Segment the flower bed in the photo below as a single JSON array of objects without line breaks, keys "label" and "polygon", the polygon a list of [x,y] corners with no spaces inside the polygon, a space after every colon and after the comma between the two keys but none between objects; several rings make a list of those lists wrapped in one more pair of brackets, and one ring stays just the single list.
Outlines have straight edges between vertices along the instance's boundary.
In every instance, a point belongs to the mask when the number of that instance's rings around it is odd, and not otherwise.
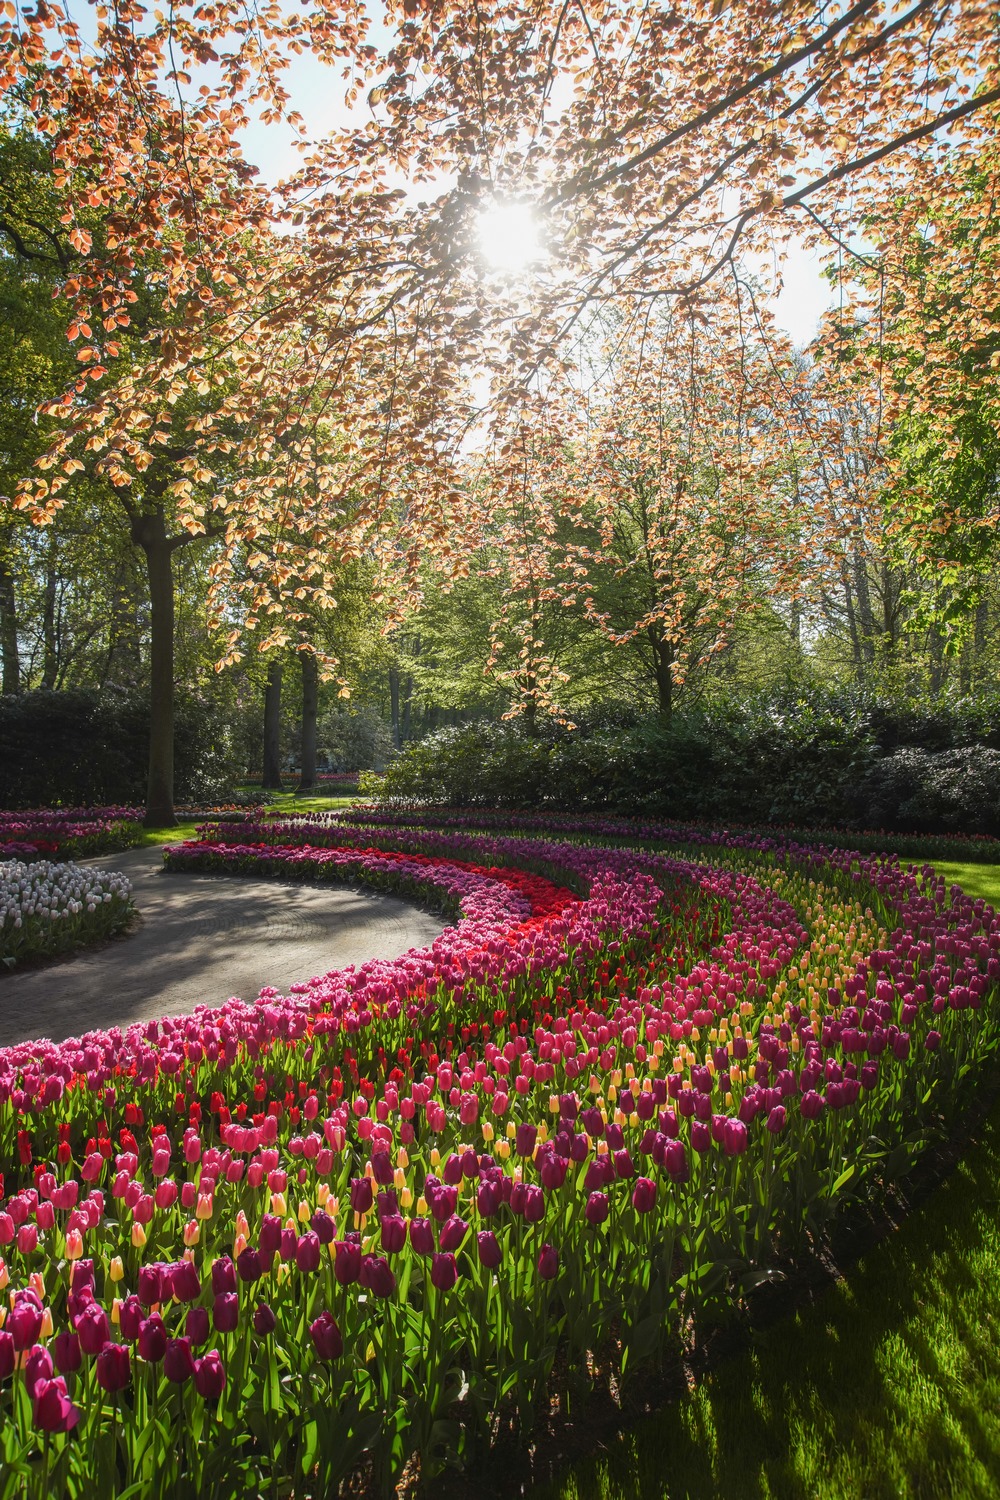
[{"label": "flower bed", "polygon": [[29,864],[14,860],[0,861],[0,961],[9,968],[26,959],[57,954],[118,934],[126,925],[132,911],[130,882],[122,874],[101,870],[85,870],[72,863],[57,865],[45,860]]},{"label": "flower bed", "polygon": [[142,809],[122,806],[61,809],[36,809],[19,812],[0,811],[0,859],[45,857],[51,859],[75,859],[133,846],[141,842]]},{"label": "flower bed", "polygon": [[[0,1451],[10,1492],[60,1493],[99,1484],[154,1494],[184,1485],[221,1494],[329,1495],[359,1465],[385,1490],[417,1452],[425,1475],[489,1440],[492,1413],[507,1411],[527,1432],[556,1367],[576,1391],[596,1368],[628,1375],[678,1341],[691,1320],[723,1316],[805,1230],[815,1232],[846,1197],[906,1168],[996,1049],[1000,922],[991,909],[892,859],[820,852],[791,842],[716,835],[707,863],[673,829],[644,832],[674,850],[588,845],[545,836],[511,838],[456,830],[294,819],[217,826],[165,855],[171,867],[353,881],[438,902],[457,919],[428,949],[324,975],[301,986],[155,1023],[0,1051],[0,1250],[10,1306],[0,1336]],[[604,840],[626,836],[598,821],[575,831]]]}]

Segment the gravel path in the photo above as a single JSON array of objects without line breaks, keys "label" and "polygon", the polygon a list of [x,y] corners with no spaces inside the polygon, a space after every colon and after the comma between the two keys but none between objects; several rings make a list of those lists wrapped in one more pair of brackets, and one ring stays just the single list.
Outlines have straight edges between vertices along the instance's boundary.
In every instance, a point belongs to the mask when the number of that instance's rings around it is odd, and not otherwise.
[{"label": "gravel path", "polygon": [[374,958],[390,958],[430,943],[442,929],[442,919],[396,899],[349,888],[301,885],[236,877],[163,874],[160,848],[143,848],[80,862],[121,871],[131,880],[140,922],[127,937],[40,968],[0,976],[0,1046],[44,1036],[56,1041],[88,1031],[188,1012],[200,1003],[218,1004],[232,996],[254,998],[265,985],[286,993],[291,985],[322,973]]}]

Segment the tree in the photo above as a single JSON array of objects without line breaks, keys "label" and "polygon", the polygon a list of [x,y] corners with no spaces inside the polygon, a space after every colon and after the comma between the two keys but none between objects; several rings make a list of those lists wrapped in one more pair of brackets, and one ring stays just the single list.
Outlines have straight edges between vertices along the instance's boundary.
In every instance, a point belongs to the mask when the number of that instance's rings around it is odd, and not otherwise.
[{"label": "tree", "polygon": [[[226,0],[208,9],[181,3],[126,30],[101,12],[89,46],[59,9],[19,12],[0,25],[5,81],[13,88],[31,76],[30,112],[51,143],[79,261],[69,279],[84,343],[71,417],[116,442],[151,397],[206,378],[219,347],[232,351],[240,390],[217,408],[215,424],[252,409],[258,416],[240,442],[240,460],[252,458],[252,488],[213,472],[234,503],[233,524],[255,534],[294,504],[306,558],[320,561],[319,531],[354,550],[398,521],[400,496],[406,499],[397,593],[403,602],[416,586],[422,549],[454,558],[455,458],[468,417],[469,376],[477,369],[494,378],[493,422],[498,431],[542,390],[536,378],[560,367],[584,309],[627,296],[698,304],[741,254],[771,256],[795,230],[835,243],[844,236],[844,186],[885,209],[906,189],[914,198],[954,193],[954,173],[940,171],[940,140],[958,160],[979,152],[994,130],[1000,89],[993,8],[984,0],[918,0],[904,11],[866,0],[832,11],[819,0],[709,7],[698,0],[637,10],[630,0],[522,0],[472,11],[455,0],[389,0],[390,44],[381,52],[366,36],[370,17],[360,0],[338,0],[295,15],[259,8],[248,27],[243,7]],[[367,89],[371,118],[320,143],[276,207],[243,160],[237,138],[251,104],[270,118],[287,107],[281,69],[300,46],[346,67],[350,94]],[[482,281],[475,214],[494,195],[537,204],[552,255],[520,306]],[[165,315],[162,343],[139,383],[119,374],[120,331],[137,279],[152,262],[162,266]],[[335,391],[352,414],[351,464],[325,472],[328,437],[313,420]],[[339,512],[346,485],[364,495],[366,512],[346,522]],[[297,230],[254,256],[276,217]],[[59,504],[59,477],[31,494],[36,507]],[[213,468],[210,422],[191,470]],[[254,609],[284,581],[262,575],[249,604]],[[163,441],[146,428],[131,437],[145,457]],[[418,204],[399,181],[438,195]],[[989,318],[993,292],[977,301],[976,318]],[[308,495],[295,499],[303,475],[315,476]]]}]

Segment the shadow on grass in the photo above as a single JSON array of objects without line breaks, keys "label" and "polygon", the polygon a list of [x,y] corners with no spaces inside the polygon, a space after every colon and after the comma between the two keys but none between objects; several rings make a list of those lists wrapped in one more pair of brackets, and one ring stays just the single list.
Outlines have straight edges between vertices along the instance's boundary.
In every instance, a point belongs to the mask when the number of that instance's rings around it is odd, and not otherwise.
[{"label": "shadow on grass", "polygon": [[977,1131],[977,1140],[952,1174],[887,1238],[868,1251],[842,1282],[820,1293],[812,1304],[754,1334],[750,1349],[719,1364],[688,1396],[645,1420],[558,1483],[531,1490],[532,1500],[682,1500],[764,1500],[769,1497],[820,1497],[824,1500],[952,1500],[993,1500],[1000,1492],[1000,1117],[998,1104]]}]

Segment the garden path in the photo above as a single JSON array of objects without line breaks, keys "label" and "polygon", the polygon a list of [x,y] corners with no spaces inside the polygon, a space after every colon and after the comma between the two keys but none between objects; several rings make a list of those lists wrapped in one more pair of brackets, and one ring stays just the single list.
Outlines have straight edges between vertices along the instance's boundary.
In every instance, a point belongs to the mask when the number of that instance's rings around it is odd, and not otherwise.
[{"label": "garden path", "polygon": [[198,1004],[219,1004],[234,995],[253,999],[265,985],[287,994],[289,986],[334,969],[376,958],[390,958],[432,942],[443,927],[443,919],[396,899],[352,888],[292,884],[235,877],[161,873],[162,849],[153,846],[80,862],[121,871],[131,880],[140,920],[128,936],[46,966],[0,976],[0,1046],[41,1037],[59,1040],[97,1028],[120,1027],[165,1015],[189,1012]]}]

